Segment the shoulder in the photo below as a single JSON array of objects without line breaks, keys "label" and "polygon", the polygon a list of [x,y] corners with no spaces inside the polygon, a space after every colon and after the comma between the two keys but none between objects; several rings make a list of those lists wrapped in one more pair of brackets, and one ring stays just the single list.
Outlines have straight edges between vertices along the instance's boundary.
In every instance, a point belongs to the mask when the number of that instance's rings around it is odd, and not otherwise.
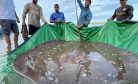
[{"label": "shoulder", "polygon": [[115,12],[117,12],[121,10],[122,8],[123,7],[119,7],[115,9]]},{"label": "shoulder", "polygon": [[43,8],[39,5],[37,6],[41,9]]},{"label": "shoulder", "polygon": [[55,15],[55,13],[52,13],[50,17],[51,20],[54,19]]},{"label": "shoulder", "polygon": [[61,11],[60,14],[64,15],[63,11],[62,13]]},{"label": "shoulder", "polygon": [[33,3],[30,2],[28,3],[25,4],[27,5],[31,5]]},{"label": "shoulder", "polygon": [[129,7],[134,7],[131,5],[126,5]]},{"label": "shoulder", "polygon": [[56,13],[52,13],[51,16],[54,16],[55,14]]},{"label": "shoulder", "polygon": [[92,13],[92,11],[93,10],[89,9],[90,13]]},{"label": "shoulder", "polygon": [[31,4],[32,3],[27,3],[26,2],[25,7],[29,7]]},{"label": "shoulder", "polygon": [[128,8],[133,9],[133,6],[131,5],[127,5]]},{"label": "shoulder", "polygon": [[121,9],[121,7],[119,7],[115,10],[117,10]]},{"label": "shoulder", "polygon": [[42,9],[42,8],[38,3],[37,6],[41,11]]}]

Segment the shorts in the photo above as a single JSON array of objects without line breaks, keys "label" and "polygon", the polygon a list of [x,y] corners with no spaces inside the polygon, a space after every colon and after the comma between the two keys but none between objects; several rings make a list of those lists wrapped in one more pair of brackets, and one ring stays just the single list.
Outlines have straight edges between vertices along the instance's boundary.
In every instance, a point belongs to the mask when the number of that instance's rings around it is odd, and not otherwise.
[{"label": "shorts", "polygon": [[29,25],[29,35],[33,35],[39,28],[40,27],[36,27],[32,25]]},{"label": "shorts", "polygon": [[19,30],[17,25],[16,20],[12,20],[4,19],[0,19],[0,24],[2,27],[3,33],[6,35],[10,35],[12,31],[14,33],[19,33]]}]

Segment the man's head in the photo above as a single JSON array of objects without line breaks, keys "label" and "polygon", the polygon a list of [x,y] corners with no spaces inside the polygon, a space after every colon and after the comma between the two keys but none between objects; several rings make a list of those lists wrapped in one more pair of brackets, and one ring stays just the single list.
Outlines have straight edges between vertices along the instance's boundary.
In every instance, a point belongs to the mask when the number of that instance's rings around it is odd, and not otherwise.
[{"label": "man's head", "polygon": [[55,12],[59,12],[59,5],[57,4],[54,5]]},{"label": "man's head", "polygon": [[35,4],[37,4],[38,0],[33,0],[31,1]]},{"label": "man's head", "polygon": [[120,2],[121,6],[125,6],[127,4],[127,0],[120,0]]},{"label": "man's head", "polygon": [[91,0],[85,0],[85,7],[88,8],[89,8],[91,4]]}]

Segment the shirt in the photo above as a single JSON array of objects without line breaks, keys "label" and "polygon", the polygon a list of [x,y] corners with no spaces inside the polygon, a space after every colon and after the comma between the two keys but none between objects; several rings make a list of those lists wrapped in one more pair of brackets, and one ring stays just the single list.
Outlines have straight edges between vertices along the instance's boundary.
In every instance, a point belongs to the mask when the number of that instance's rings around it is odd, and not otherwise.
[{"label": "shirt", "polygon": [[120,7],[116,9],[111,19],[114,20],[116,17],[117,21],[130,20],[133,18],[133,10],[134,10],[132,6],[129,5],[125,5],[127,6]]},{"label": "shirt", "polygon": [[77,0],[79,5],[81,9],[80,17],[79,18],[79,23],[78,21],[79,25],[81,25],[85,27],[87,27],[89,24],[92,18],[92,13],[90,9],[91,8],[85,8],[82,3],[81,0]]},{"label": "shirt", "polygon": [[57,21],[58,20],[65,21],[65,18],[63,13],[61,12],[54,12],[56,13],[52,13],[50,19],[50,20]]},{"label": "shirt", "polygon": [[15,8],[13,0],[0,0],[0,19],[5,19],[12,20],[16,20],[15,12]]},{"label": "shirt", "polygon": [[38,4],[28,3],[27,3],[24,8],[23,14],[23,18],[25,18],[27,13],[28,13],[28,24],[31,25],[35,26],[36,27],[40,27],[40,17],[43,16],[42,9]]}]

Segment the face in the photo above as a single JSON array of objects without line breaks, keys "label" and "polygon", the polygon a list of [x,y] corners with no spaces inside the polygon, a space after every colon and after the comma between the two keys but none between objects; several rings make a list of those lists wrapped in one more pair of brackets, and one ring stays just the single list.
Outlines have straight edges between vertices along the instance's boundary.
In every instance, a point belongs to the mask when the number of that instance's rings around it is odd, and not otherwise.
[{"label": "face", "polygon": [[38,0],[33,0],[33,3],[37,4]]},{"label": "face", "polygon": [[55,12],[59,12],[59,6],[56,5],[54,6]]},{"label": "face", "polygon": [[120,0],[121,7],[122,6],[123,6],[127,4],[127,0]]},{"label": "face", "polygon": [[89,0],[85,0],[85,7],[88,8],[89,8],[90,4],[91,4]]}]

